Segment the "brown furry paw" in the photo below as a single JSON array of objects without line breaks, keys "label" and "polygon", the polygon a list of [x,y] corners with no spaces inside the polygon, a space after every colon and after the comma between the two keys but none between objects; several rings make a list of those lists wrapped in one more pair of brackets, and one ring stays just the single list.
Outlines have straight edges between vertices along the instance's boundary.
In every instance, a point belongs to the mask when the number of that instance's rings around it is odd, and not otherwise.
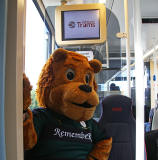
[{"label": "brown furry paw", "polygon": [[32,113],[30,109],[27,110],[28,117],[23,123],[23,127],[24,143],[24,149],[27,150],[31,149],[32,148],[36,145],[37,141],[37,136],[33,123],[33,117]]},{"label": "brown furry paw", "polygon": [[24,72],[23,74],[23,109],[24,111],[28,109],[27,108],[31,105],[31,93],[32,87],[30,83],[28,78],[26,76]]},{"label": "brown furry paw", "polygon": [[100,142],[96,143],[93,149],[90,153],[87,160],[108,160],[112,146],[112,138],[109,138],[109,139],[98,141]]}]

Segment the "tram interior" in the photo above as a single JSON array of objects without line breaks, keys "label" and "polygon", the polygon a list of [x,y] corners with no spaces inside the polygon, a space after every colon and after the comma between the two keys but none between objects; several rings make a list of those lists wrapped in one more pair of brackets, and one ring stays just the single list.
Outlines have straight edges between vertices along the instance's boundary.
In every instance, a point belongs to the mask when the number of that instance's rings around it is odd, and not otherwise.
[{"label": "tram interior", "polygon": [[[103,68],[101,72],[96,77],[99,89],[98,92],[101,99],[107,95],[112,93],[115,91],[110,91],[110,86],[113,82],[120,88],[118,93],[125,95],[127,95],[127,89],[126,84],[127,80],[126,57],[126,43],[125,38],[120,38],[115,35],[120,32],[125,32],[124,8],[123,4],[119,1],[111,1],[107,0],[105,6],[106,4],[106,8],[107,38],[108,46],[106,46],[106,43],[98,44],[86,45],[72,45],[64,46],[63,48],[74,51],[92,51],[94,58],[98,59],[103,63]],[[38,53],[41,53],[41,60],[37,66],[42,66],[48,57],[51,51],[62,46],[58,46],[57,42],[51,42],[55,40],[55,27],[55,10],[56,6],[60,6],[61,2],[58,0],[51,1],[47,0],[39,1],[34,1],[34,7],[32,2],[27,2],[26,22],[26,72],[31,78],[31,72],[27,66],[31,62],[27,58],[32,59],[32,63],[34,64],[33,58],[30,58],[28,54],[33,55],[34,50],[37,49],[36,44],[30,47],[30,43],[37,42],[38,37],[47,37],[46,41],[38,41],[39,44],[43,43],[42,48]],[[154,66],[154,52],[148,56],[148,52],[156,47],[157,41],[157,23],[151,21],[157,18],[157,10],[155,7],[157,3],[156,1],[152,0],[152,5],[148,5],[149,2],[147,0],[141,2],[142,6],[141,10],[142,18],[142,33],[144,58],[145,76],[144,74],[145,88],[145,105],[151,109],[155,104],[155,91],[154,86],[156,81],[154,81],[152,77],[156,72]],[[129,11],[130,49],[130,72],[131,82],[130,80],[131,88],[131,96],[133,101],[133,105],[135,105],[135,69],[134,38],[134,34],[133,32],[134,28],[133,23],[133,12],[132,8],[133,4],[130,0],[129,3]],[[43,23],[40,16],[37,15],[36,21],[38,20],[41,25],[41,30],[39,29],[40,35],[38,32],[36,27],[33,27],[33,23],[35,23],[35,17],[29,18],[34,14],[38,14],[39,11],[43,16]],[[95,0],[75,1],[67,1],[66,5],[90,3],[99,3]],[[38,78],[34,78],[32,81],[34,87],[36,83]],[[34,40],[31,36],[32,42],[30,40],[31,32],[34,32]],[[42,26],[45,31],[47,35],[42,35]],[[41,6],[45,8],[45,11],[39,9]],[[48,19],[49,21],[50,25],[46,24]],[[44,54],[41,52],[43,51],[47,52]],[[37,77],[39,73],[40,69],[37,73]],[[50,42],[53,46],[50,46]],[[106,52],[108,47],[108,53]]]},{"label": "tram interior", "polygon": [[[93,57],[100,60],[103,66],[102,70],[96,77],[98,85],[98,91],[100,102],[99,106],[96,111],[94,115],[94,119],[99,120],[101,116],[102,112],[102,101],[105,97],[110,95],[117,94],[128,96],[127,79],[127,73],[126,38],[124,37],[120,38],[117,33],[125,33],[125,20],[124,5],[122,1],[118,0],[108,0],[104,1],[106,8],[107,41],[100,44],[89,44],[75,45],[59,46],[55,40],[55,10],[57,6],[60,6],[63,1],[55,0],[44,0],[42,1],[27,1],[26,20],[26,42],[25,69],[26,73],[29,77],[32,82],[34,89],[32,92],[33,101],[32,108],[34,108],[38,105],[35,99],[34,100],[36,84],[39,72],[42,66],[45,62],[52,50],[56,49],[61,47],[65,49],[79,52],[82,51],[89,51],[93,53]],[[158,2],[155,0],[150,1],[146,0],[142,0],[141,3],[142,33],[142,42],[144,58],[144,92],[145,96],[144,113],[144,122],[147,126],[145,132],[149,130],[149,113],[151,109],[157,106],[157,87],[158,81],[154,79],[155,73],[157,76],[157,61],[154,60],[157,56],[156,46],[158,42],[158,33],[157,29],[158,25],[158,19],[157,21],[158,13],[157,8]],[[132,1],[128,1],[129,11],[129,21],[130,61],[130,92],[132,101],[133,111],[132,109],[134,118],[136,118],[136,106],[135,71],[135,59],[134,42],[133,3]],[[38,37],[36,35],[40,35],[38,34],[37,27],[33,28],[33,27],[37,22],[37,18],[35,17],[30,18],[34,11],[37,14],[37,9],[42,15],[43,21],[39,20],[41,24],[41,29],[40,34],[42,34],[42,30],[46,31],[40,36],[44,39],[40,43],[38,40],[38,45],[42,44],[39,50],[38,55],[33,56],[40,56],[39,67],[36,61],[36,65],[39,71],[34,71],[26,66],[30,66],[31,58],[32,60],[32,65],[34,65],[34,60],[31,56],[37,48],[35,43],[33,50],[29,45],[32,43],[37,42]],[[97,0],[69,0],[63,2],[67,3],[65,5],[81,4],[96,3],[101,3]],[[35,39],[32,38],[31,27],[32,23],[32,32],[34,32],[35,36]],[[111,89],[111,85],[115,85],[115,89]],[[30,34],[31,38],[35,42],[33,42],[29,39]],[[155,49],[150,55],[149,52],[155,48]],[[37,73],[37,78],[35,78],[35,73]],[[40,19],[39,15],[36,16]],[[33,80],[31,76],[34,78]]]},{"label": "tram interior", "polygon": [[[63,48],[71,51],[92,53],[94,58],[100,60],[102,64],[102,69],[100,73],[95,76],[98,86],[98,93],[100,102],[94,115],[94,119],[98,122],[101,117],[103,112],[102,105],[104,98],[110,95],[123,95],[132,98],[132,113],[135,120],[136,118],[136,72],[140,71],[135,69],[135,63],[134,28],[135,30],[133,14],[134,15],[133,5],[134,7],[133,1],[128,1],[129,42],[130,42],[129,48],[130,54],[127,58],[127,48],[126,37],[119,37],[119,33],[125,33],[125,20],[124,5],[122,0],[26,0],[26,22],[25,45],[25,73],[29,78],[33,88],[31,93],[32,103],[30,108],[33,109],[38,106],[35,96],[36,92],[36,85],[41,69],[52,52],[58,48]],[[62,2],[65,5],[83,4],[104,3],[106,7],[106,15],[105,17],[107,29],[107,39],[104,43],[98,44],[89,44],[61,46],[57,44],[55,34],[55,10],[57,6],[61,6]],[[158,46],[158,8],[157,10],[158,0],[141,0],[141,16],[142,24],[141,28],[142,32],[142,45],[144,64],[144,133],[144,137],[148,140],[150,136],[148,133],[158,129],[158,123],[157,119],[152,127],[151,118],[152,115],[152,120],[157,117],[158,111],[156,112],[158,105],[158,82],[157,78],[158,74],[158,64],[157,60]],[[127,68],[127,59],[130,58],[130,88],[128,91],[128,86],[127,77],[128,73]],[[150,151],[149,156],[152,157],[155,151]],[[151,159],[145,154],[145,158]],[[147,148],[145,152],[149,152]],[[147,143],[146,147],[149,147]]]},{"label": "tram interior", "polygon": [[[102,100],[107,96],[115,94],[129,96],[127,84],[127,59],[126,50],[127,52],[126,37],[119,37],[118,33],[125,33],[125,20],[124,5],[121,0],[107,0],[103,2],[98,0],[77,0],[79,1],[71,0],[66,1],[52,0],[45,0],[41,1],[27,1],[26,20],[26,59],[25,66],[26,74],[31,78],[31,74],[35,76],[35,72],[37,73],[37,77],[41,68],[41,64],[37,67],[39,71],[31,71],[27,66],[29,66],[31,61],[29,58],[33,59],[29,55],[33,54],[34,50],[31,51],[31,48],[29,48],[30,40],[27,36],[29,37],[30,31],[30,24],[34,25],[36,23],[34,17],[30,18],[33,10],[37,10],[43,14],[43,21],[39,22],[43,24],[45,32],[43,38],[46,34],[46,39],[43,39],[45,43],[43,46],[46,54],[41,53],[41,49],[39,47],[39,52],[42,60],[38,60],[44,64],[50,53],[54,49],[61,47],[65,49],[80,52],[84,51],[92,52],[94,58],[99,59],[102,63],[103,67],[100,73],[96,77],[98,85],[98,91],[100,102],[99,106],[96,111],[94,115],[94,119],[99,120],[102,114]],[[63,2],[67,5],[79,4],[98,3],[105,3],[106,9],[107,40],[103,43],[99,44],[89,44],[75,45],[59,46],[55,40],[55,11],[56,7],[61,5]],[[141,3],[142,32],[142,44],[144,57],[144,92],[145,96],[144,103],[144,114],[145,132],[149,132],[149,124],[151,125],[149,121],[149,113],[151,109],[157,106],[157,79],[154,79],[154,76],[157,75],[157,56],[158,30],[157,31],[158,23],[158,11],[156,6],[158,6],[158,2],[155,0],[147,1],[149,0],[142,0]],[[136,118],[136,100],[135,69],[135,61],[134,38],[134,26],[133,17],[134,13],[133,8],[133,2],[128,0],[129,11],[128,9],[129,19],[129,38],[130,46],[129,44],[130,56],[130,95],[132,102],[133,110],[132,110],[134,118]],[[36,107],[37,103],[36,100],[33,100],[32,108]],[[36,80],[32,80],[34,90],[36,87]],[[35,95],[35,91],[32,91],[32,98]],[[30,10],[34,4],[34,9]],[[34,49],[38,49],[37,48],[34,44]],[[114,84],[115,89],[111,87]],[[32,65],[36,62],[32,61]],[[38,40],[34,39],[35,43]],[[38,28],[34,28],[34,32],[35,30]],[[50,42],[52,45],[50,48]],[[40,6],[42,9],[41,11]]]}]

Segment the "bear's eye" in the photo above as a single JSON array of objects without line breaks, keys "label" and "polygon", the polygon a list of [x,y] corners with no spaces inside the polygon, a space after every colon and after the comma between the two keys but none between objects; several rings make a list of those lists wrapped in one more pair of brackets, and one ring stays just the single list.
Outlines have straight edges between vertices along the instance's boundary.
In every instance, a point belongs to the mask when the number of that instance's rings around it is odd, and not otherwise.
[{"label": "bear's eye", "polygon": [[90,82],[91,76],[90,74],[86,74],[85,79],[86,83],[88,84]]},{"label": "bear's eye", "polygon": [[68,69],[66,72],[66,76],[68,80],[73,80],[75,76],[75,72],[71,69]]}]

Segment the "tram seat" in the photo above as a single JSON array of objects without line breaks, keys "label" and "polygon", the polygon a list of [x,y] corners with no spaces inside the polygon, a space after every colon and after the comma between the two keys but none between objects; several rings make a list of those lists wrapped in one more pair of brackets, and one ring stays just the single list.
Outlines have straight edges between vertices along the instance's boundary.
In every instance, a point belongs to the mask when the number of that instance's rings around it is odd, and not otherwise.
[{"label": "tram seat", "polygon": [[109,160],[134,160],[135,158],[135,141],[136,123],[132,113],[132,102],[131,98],[121,95],[111,95],[106,97],[105,97],[102,102],[103,111],[102,114],[101,118],[99,121],[99,125],[106,131],[107,135],[112,137],[113,139],[112,149],[110,155]]}]

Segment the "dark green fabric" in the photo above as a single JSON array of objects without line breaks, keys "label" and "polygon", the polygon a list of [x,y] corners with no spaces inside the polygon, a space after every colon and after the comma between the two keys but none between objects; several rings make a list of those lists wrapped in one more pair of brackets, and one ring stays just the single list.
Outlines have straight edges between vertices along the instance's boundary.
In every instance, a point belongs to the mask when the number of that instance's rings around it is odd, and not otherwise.
[{"label": "dark green fabric", "polygon": [[[105,139],[105,135],[98,127],[97,123],[93,120],[86,121],[86,128],[85,128],[78,122],[70,119],[62,115],[60,115],[48,109],[44,108],[36,109],[33,112],[33,118],[35,129],[37,133],[38,137],[38,142],[36,146],[31,150],[26,153],[26,154],[28,158],[24,158],[31,160],[31,158],[34,160],[38,159],[42,160],[51,159],[49,160],[58,159],[86,159],[86,158],[88,154],[92,149],[94,144],[98,141],[102,139]],[[76,141],[74,140],[72,141],[60,139],[45,138],[45,127],[50,124],[51,124],[68,129],[76,129],[81,132],[87,131],[87,130],[91,132],[92,136],[92,142],[90,143],[85,142],[81,141]]]}]

